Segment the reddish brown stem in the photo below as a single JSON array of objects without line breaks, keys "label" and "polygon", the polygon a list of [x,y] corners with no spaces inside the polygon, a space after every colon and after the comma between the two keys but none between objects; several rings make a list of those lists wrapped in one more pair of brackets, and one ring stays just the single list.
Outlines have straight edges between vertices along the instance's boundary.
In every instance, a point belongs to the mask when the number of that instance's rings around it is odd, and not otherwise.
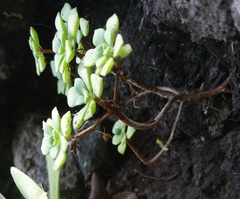
[{"label": "reddish brown stem", "polygon": [[183,102],[181,102],[179,106],[178,112],[174,123],[172,129],[172,130],[167,142],[166,143],[162,148],[158,154],[151,159],[149,160],[145,159],[142,155],[131,142],[129,139],[127,142],[128,145],[139,159],[142,162],[147,165],[153,164],[157,160],[168,150],[168,148],[172,141],[175,133],[176,131],[177,124],[179,120],[181,112],[183,108]]},{"label": "reddish brown stem", "polygon": [[73,136],[75,137],[73,138],[78,138],[90,132],[91,131],[101,123],[112,114],[108,112],[109,113],[107,113],[102,117],[98,120],[92,125],[86,129],[85,129],[77,134]]},{"label": "reddish brown stem", "polygon": [[175,100],[176,102],[176,98],[169,99],[168,101],[159,113],[152,122],[148,123],[141,123],[134,121],[127,117],[118,110],[111,102],[112,101],[102,99],[100,98],[96,98],[95,101],[102,107],[120,120],[129,126],[136,128],[134,129],[143,130],[147,130],[152,128],[156,126],[155,125],[159,123],[159,122],[167,112],[171,106],[171,105]]}]

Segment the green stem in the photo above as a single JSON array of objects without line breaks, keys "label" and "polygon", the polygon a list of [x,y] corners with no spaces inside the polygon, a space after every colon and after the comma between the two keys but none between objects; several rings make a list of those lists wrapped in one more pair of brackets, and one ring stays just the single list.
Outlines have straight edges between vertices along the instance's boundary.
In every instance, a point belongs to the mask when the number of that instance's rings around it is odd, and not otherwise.
[{"label": "green stem", "polygon": [[53,166],[54,162],[51,158],[50,155],[48,155],[46,156],[47,164],[48,175],[49,185],[49,190],[50,194],[49,192],[50,199],[60,199],[60,188],[59,190],[60,184],[60,170],[57,171],[53,170]]}]

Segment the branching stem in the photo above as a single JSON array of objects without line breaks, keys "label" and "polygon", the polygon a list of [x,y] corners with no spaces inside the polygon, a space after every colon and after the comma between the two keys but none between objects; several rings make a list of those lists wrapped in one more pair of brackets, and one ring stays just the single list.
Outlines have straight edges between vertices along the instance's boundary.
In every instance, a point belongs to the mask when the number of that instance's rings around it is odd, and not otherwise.
[{"label": "branching stem", "polygon": [[177,115],[171,131],[171,133],[167,141],[158,154],[153,157],[153,158],[149,160],[145,159],[142,155],[131,142],[129,139],[127,142],[128,145],[139,159],[140,160],[145,164],[148,165],[152,164],[162,156],[164,152],[166,152],[174,137],[175,132],[176,130],[177,124],[179,120],[181,112],[182,112],[183,106],[183,104],[185,103],[181,102],[180,103]]},{"label": "branching stem", "polygon": [[112,114],[109,112],[107,113],[94,123],[94,124],[87,128],[75,135],[74,136],[75,139],[80,137],[86,134],[91,131],[101,123]]}]

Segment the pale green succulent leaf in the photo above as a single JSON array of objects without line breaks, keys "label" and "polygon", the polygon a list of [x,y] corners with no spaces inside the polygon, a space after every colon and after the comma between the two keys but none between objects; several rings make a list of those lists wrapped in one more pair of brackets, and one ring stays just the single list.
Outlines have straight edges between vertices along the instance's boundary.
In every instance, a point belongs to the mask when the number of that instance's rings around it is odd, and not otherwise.
[{"label": "pale green succulent leaf", "polygon": [[58,11],[58,13],[55,19],[55,26],[57,30],[58,31],[64,33],[66,35],[67,30],[66,29],[65,25],[63,21],[60,13]]},{"label": "pale green succulent leaf", "polygon": [[60,63],[58,64],[60,64],[59,67],[59,72],[61,73],[65,72],[63,71],[68,69],[68,63],[67,65],[65,57],[64,55]]},{"label": "pale green succulent leaf", "polygon": [[44,136],[43,141],[42,139],[41,150],[42,154],[45,155],[49,154],[50,151],[53,146],[53,141],[52,137],[48,136]]},{"label": "pale green succulent leaf", "polygon": [[52,49],[54,53],[58,53],[61,46],[62,45],[60,40],[59,39],[56,35],[56,33],[52,42]]},{"label": "pale green succulent leaf", "polygon": [[54,162],[53,166],[53,170],[58,171],[62,166],[65,162],[66,160],[66,153],[64,152],[60,152],[55,161]]},{"label": "pale green succulent leaf", "polygon": [[122,38],[121,34],[118,34],[116,38],[114,46],[113,57],[117,57],[118,56],[121,49],[124,44],[123,38]]},{"label": "pale green succulent leaf", "polygon": [[112,138],[112,143],[113,145],[117,145],[120,144],[123,136],[123,134],[117,135],[115,134]]},{"label": "pale green succulent leaf", "polygon": [[112,130],[113,134],[119,134],[119,130],[121,130],[121,133],[125,133],[126,125],[125,123],[120,120],[119,120],[116,122],[115,123]]},{"label": "pale green succulent leaf", "polygon": [[112,57],[111,58],[110,57],[104,65],[100,73],[102,76],[106,76],[109,72],[111,72],[112,69],[114,65],[114,61]]},{"label": "pale green succulent leaf", "polygon": [[46,136],[52,136],[53,132],[52,134],[53,127],[46,122],[44,120],[42,123],[44,134]]},{"label": "pale green succulent leaf", "polygon": [[60,41],[62,44],[63,46],[67,38],[67,34],[62,32],[56,32],[55,35]]},{"label": "pale green succulent leaf", "polygon": [[68,15],[69,17],[70,12],[72,9],[70,5],[71,4],[65,3],[61,11],[61,16],[64,21],[67,21],[68,19]]},{"label": "pale green succulent leaf", "polygon": [[108,29],[107,29],[104,34],[104,38],[106,42],[109,46],[112,46],[114,42],[116,36],[115,35],[112,30]]},{"label": "pale green succulent leaf", "polygon": [[80,19],[80,28],[83,35],[84,36],[86,37],[88,35],[89,31],[89,21],[85,20],[87,19],[81,18]]},{"label": "pale green succulent leaf", "polygon": [[66,63],[70,63],[74,57],[75,53],[75,50],[74,45],[73,47],[70,40],[66,40],[65,43],[65,57]]},{"label": "pale green succulent leaf", "polygon": [[61,125],[62,135],[65,137],[63,138],[68,138],[70,136],[71,132],[71,112],[69,111],[63,115],[61,119]]},{"label": "pale green succulent leaf", "polygon": [[87,88],[87,89],[90,93],[92,89],[91,79],[90,78],[92,71],[91,73],[91,68],[87,67],[84,67],[84,65],[82,61],[78,66],[78,73],[79,75],[82,79],[84,83]]},{"label": "pale green succulent leaf", "polygon": [[104,55],[108,57],[112,56],[112,47],[108,46],[108,47],[104,49],[103,54]]},{"label": "pale green succulent leaf", "polygon": [[60,141],[61,143],[60,148],[60,152],[66,152],[67,149],[69,144],[68,143],[64,136],[60,136]]},{"label": "pale green succulent leaf", "polygon": [[89,102],[89,106],[84,116],[84,121],[85,121],[93,117],[93,116],[96,111],[96,102],[93,100]]},{"label": "pale green succulent leaf", "polygon": [[85,67],[89,67],[94,66],[96,62],[99,57],[95,51],[95,49],[91,49],[87,51],[84,58],[84,65]]},{"label": "pale green succulent leaf", "polygon": [[78,29],[76,36],[76,42],[78,45],[78,49],[80,49],[81,44],[81,40],[83,36],[82,32],[79,30]]},{"label": "pale green succulent leaf", "polygon": [[118,54],[119,57],[124,58],[128,56],[132,53],[132,48],[130,44],[124,44],[126,45],[122,46]]},{"label": "pale green succulent leaf", "polygon": [[50,149],[50,156],[54,161],[56,159],[58,154],[59,154],[60,148],[60,143],[57,144]]},{"label": "pale green succulent leaf", "polygon": [[67,23],[68,27],[68,35],[70,39],[76,38],[74,37],[76,36],[79,26],[79,18],[77,10],[77,8],[73,8],[70,12],[70,13],[68,17]]},{"label": "pale green succulent leaf", "polygon": [[1,193],[0,194],[0,199],[6,199]]},{"label": "pale green succulent leaf", "polygon": [[126,142],[121,142],[118,146],[118,148],[117,149],[120,154],[124,155],[126,148],[126,144],[127,146]]},{"label": "pale green succulent leaf", "polygon": [[55,72],[59,72],[60,70],[60,66],[61,66],[64,59],[64,55],[62,54],[55,54],[54,56],[55,68]]},{"label": "pale green succulent leaf", "polygon": [[96,29],[94,32],[93,38],[92,41],[95,47],[96,46],[106,43],[105,42],[104,36],[105,30],[103,28],[98,28],[100,29]]},{"label": "pale green succulent leaf", "polygon": [[103,56],[99,58],[96,62],[96,66],[98,69],[99,66],[103,66],[105,64],[108,59],[108,57],[107,56]]},{"label": "pale green succulent leaf", "polygon": [[132,137],[136,130],[135,128],[128,126],[126,134],[127,135],[127,139],[130,139]]},{"label": "pale green succulent leaf", "polygon": [[62,74],[62,78],[65,83],[67,84],[70,79],[71,73],[68,69],[68,68],[64,70]]},{"label": "pale green succulent leaf", "polygon": [[33,40],[38,44],[39,44],[39,39],[38,34],[34,28],[32,27],[30,27],[30,35]]},{"label": "pale green succulent leaf", "polygon": [[57,107],[53,107],[55,108],[53,109],[51,115],[54,127],[54,129],[58,132],[60,132],[61,126],[60,125],[60,121],[61,121],[59,113]]},{"label": "pale green succulent leaf", "polygon": [[11,167],[10,171],[14,181],[19,190],[24,197],[24,198],[29,199],[47,199],[47,193],[42,189],[28,176],[16,168],[15,167]]},{"label": "pale green succulent leaf", "polygon": [[45,56],[42,54],[40,54],[38,60],[39,65],[38,65],[40,73],[39,75],[43,72],[46,67],[46,65]]},{"label": "pale green succulent leaf", "polygon": [[103,78],[102,78],[99,76],[95,74],[92,74],[91,77],[92,86],[94,95],[98,97],[99,99],[102,95],[103,89]]},{"label": "pale green succulent leaf", "polygon": [[77,113],[76,113],[73,119],[73,127],[75,130],[79,128],[84,122],[84,116],[89,106],[89,104],[87,104]]},{"label": "pale green succulent leaf", "polygon": [[[53,76],[57,78],[57,79],[61,79],[61,72],[60,74],[57,70],[56,72],[56,67],[55,62],[56,61],[52,60],[50,61],[50,65]],[[57,55],[59,54],[54,54]]]},{"label": "pale green succulent leaf", "polygon": [[116,14],[113,14],[107,21],[106,25],[106,29],[108,29],[112,31],[112,33],[116,35],[118,33],[119,29],[119,20]]}]

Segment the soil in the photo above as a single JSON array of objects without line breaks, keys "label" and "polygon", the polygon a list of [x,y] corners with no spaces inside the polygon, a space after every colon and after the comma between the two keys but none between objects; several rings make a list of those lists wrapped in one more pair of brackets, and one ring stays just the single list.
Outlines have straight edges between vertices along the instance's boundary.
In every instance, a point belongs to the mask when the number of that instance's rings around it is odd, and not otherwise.
[{"label": "soil", "polygon": [[[231,94],[223,94],[201,101],[187,103],[182,111],[174,139],[166,153],[155,163],[151,165],[144,165],[128,147],[124,156],[118,154],[116,148],[109,142],[105,143],[100,135],[92,132],[80,141],[77,156],[69,155],[69,159],[62,173],[62,198],[97,198],[182,199],[235,199],[240,198],[240,151],[240,119],[238,115],[240,106],[239,91],[240,72],[239,41],[239,6],[237,1],[224,1],[220,0],[209,2],[199,0],[189,1],[123,0],[105,1],[83,1],[79,2],[71,0],[70,5],[78,7],[80,15],[88,19],[92,29],[104,26],[105,22],[113,13],[117,13],[121,23],[121,30],[125,43],[131,44],[133,51],[132,55],[123,61],[124,69],[137,80],[154,87],[165,86],[172,88],[184,93],[191,93],[215,88],[230,76]],[[29,27],[33,26],[37,29],[43,47],[51,47],[51,43],[54,33],[54,18],[63,5],[65,1],[54,1],[10,0],[0,4],[1,14],[0,51],[0,155],[3,159],[0,164],[0,192],[8,198],[20,198],[20,194],[16,189],[9,173],[10,166],[14,165],[28,174],[46,189],[48,185],[44,158],[40,156],[38,145],[41,140],[41,121],[46,120],[55,105],[64,113],[67,108],[65,96],[57,95],[54,81],[48,68],[40,78],[35,74],[34,61],[28,46]],[[177,113],[178,105],[176,102],[162,121],[153,129],[145,131],[137,131],[132,141],[144,156],[149,159],[159,152],[160,148],[156,143],[157,138],[165,142],[168,138]],[[167,101],[154,95],[147,95],[123,111],[127,115],[137,121],[143,122],[152,120]],[[126,84],[120,84],[119,93],[119,102],[125,101],[131,97],[133,90]],[[112,98],[114,76],[110,76],[105,83],[105,97]],[[103,131],[111,133],[111,126],[116,119],[111,117],[97,128]],[[102,114],[103,110],[99,109],[96,117],[92,122]],[[50,56],[46,59],[51,60]]]}]

